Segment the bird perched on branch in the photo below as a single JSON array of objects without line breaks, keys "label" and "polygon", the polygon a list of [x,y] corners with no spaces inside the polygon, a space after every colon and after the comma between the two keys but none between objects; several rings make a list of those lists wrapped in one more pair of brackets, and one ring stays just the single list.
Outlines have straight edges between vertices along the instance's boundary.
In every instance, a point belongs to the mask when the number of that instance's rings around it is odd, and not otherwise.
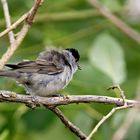
[{"label": "bird perched on branch", "polygon": [[78,63],[80,56],[77,50],[72,48],[68,48],[70,49],[48,49],[45,51],[40,53],[38,57],[35,61],[24,61],[17,64],[6,64],[6,66],[10,68],[7,70],[0,70],[0,76],[2,76],[9,77],[14,79],[19,83],[23,85],[32,96],[47,96],[55,94],[60,90],[67,86],[70,81],[72,78],[74,73],[80,68]]}]

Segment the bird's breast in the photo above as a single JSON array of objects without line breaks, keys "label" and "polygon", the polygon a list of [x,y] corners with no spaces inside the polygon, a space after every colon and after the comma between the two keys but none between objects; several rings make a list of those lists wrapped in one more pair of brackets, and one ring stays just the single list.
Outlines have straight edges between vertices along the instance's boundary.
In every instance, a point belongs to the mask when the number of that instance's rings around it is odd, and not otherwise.
[{"label": "bird's breast", "polygon": [[64,87],[68,85],[68,84],[72,78],[73,76],[71,69],[69,67],[65,67],[64,71],[61,73],[53,75],[41,74],[35,74],[35,75],[31,77],[30,82],[31,80],[33,84],[27,87],[29,92],[33,95],[43,96],[52,95],[50,94],[55,94],[60,90],[64,88]]}]

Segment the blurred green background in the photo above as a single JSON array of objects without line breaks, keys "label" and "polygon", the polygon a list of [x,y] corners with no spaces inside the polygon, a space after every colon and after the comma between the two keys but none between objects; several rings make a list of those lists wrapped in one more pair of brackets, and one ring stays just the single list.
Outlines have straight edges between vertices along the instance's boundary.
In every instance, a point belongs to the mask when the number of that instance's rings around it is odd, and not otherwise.
[{"label": "blurred green background", "polygon": [[[11,58],[9,63],[15,63],[25,59],[29,59],[34,60],[41,51],[51,44],[58,47],[69,48],[74,48],[78,49],[81,55],[80,63],[82,70],[77,72],[68,87],[62,91],[63,94],[68,95],[99,95],[116,96],[113,92],[105,90],[110,86],[114,84],[120,84],[127,98],[132,99],[137,96],[139,84],[140,64],[140,45],[128,37],[105,18],[100,15],[86,0],[59,0],[55,1],[49,0],[44,0],[43,4],[40,8],[36,16],[35,21],[21,45],[12,58]],[[78,138],[68,130],[52,112],[43,108],[32,110],[21,104],[11,103],[0,103],[0,140],[40,140],[40,138],[43,140],[55,140],[59,139],[64,140],[74,140]],[[97,123],[113,106],[93,103],[91,104],[81,104],[62,106],[60,107],[64,114],[85,133],[88,135]],[[110,140],[125,119],[128,110],[124,110],[118,112],[103,124],[93,138],[95,140]],[[111,0],[101,0],[101,3],[107,7],[114,13],[131,27],[139,32],[140,30],[140,22],[130,20],[125,11],[126,1],[118,0],[113,1]],[[8,0],[12,21],[14,22],[23,14],[31,8],[33,4],[33,0]],[[0,78],[0,89],[14,91],[25,95],[25,90],[17,85],[13,80],[5,78]],[[140,140],[140,124],[137,116],[131,127],[134,129],[128,129],[128,132],[124,140]],[[0,39],[0,57],[5,52],[9,45],[9,41],[7,36]],[[0,32],[5,29],[5,22],[3,14],[2,6],[0,3]],[[21,26],[20,26],[13,32],[17,33]]]}]

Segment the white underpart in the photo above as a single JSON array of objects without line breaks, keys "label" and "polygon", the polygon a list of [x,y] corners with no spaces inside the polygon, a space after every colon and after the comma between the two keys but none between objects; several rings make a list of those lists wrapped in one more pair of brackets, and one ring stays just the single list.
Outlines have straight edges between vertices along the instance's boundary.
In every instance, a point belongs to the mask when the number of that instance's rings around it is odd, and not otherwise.
[{"label": "white underpart", "polygon": [[59,74],[54,75],[38,74],[34,74],[34,76],[32,76],[32,80],[35,81],[39,81],[35,83],[32,88],[26,86],[27,89],[31,95],[45,96],[53,94],[55,94],[60,90],[66,87],[72,78],[73,76],[73,71],[71,71],[70,67],[66,66],[63,72]]}]

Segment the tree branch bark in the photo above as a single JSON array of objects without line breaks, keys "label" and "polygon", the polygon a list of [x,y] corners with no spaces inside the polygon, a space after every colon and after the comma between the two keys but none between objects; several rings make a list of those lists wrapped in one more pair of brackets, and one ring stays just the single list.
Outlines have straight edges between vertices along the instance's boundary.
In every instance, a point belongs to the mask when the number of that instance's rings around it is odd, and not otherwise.
[{"label": "tree branch bark", "polygon": [[[87,95],[73,95],[54,97],[43,97],[35,96],[35,97],[28,95],[22,95],[11,91],[7,91],[1,90],[0,93],[0,102],[7,102],[22,103],[31,108],[33,108],[43,106],[47,108],[56,114],[57,116],[67,128],[76,135],[82,140],[84,140],[90,137],[88,137],[77,127],[70,121],[69,122],[68,118],[56,107],[62,105],[66,105],[76,103],[101,103],[113,105],[118,106],[120,107],[113,108],[111,112],[107,117],[102,119],[100,123],[96,126],[92,133],[97,131],[97,130],[101,124],[105,121],[115,112],[121,108],[121,109],[131,107],[139,107],[140,103],[140,101],[132,100],[125,100],[126,104],[125,108],[124,105],[124,100],[120,98],[116,98],[107,96]],[[92,134],[91,135],[92,137]]]},{"label": "tree branch bark", "polygon": [[[22,103],[26,105],[31,105],[37,106],[41,105],[46,106],[55,106],[66,105],[76,103],[102,103],[111,105],[122,106],[124,103],[123,99],[119,98],[117,98],[106,96],[88,95],[72,95],[56,97],[42,97],[36,96],[34,101],[33,98],[33,97],[29,95],[24,95],[18,94],[14,92],[1,90],[0,93],[0,102],[13,102]],[[132,100],[126,100],[127,105],[133,105],[137,107],[140,105],[140,101]]]},{"label": "tree branch bark", "polygon": [[[3,7],[4,14],[6,23],[6,27],[9,28],[11,26],[11,22],[9,10],[7,0],[1,0]],[[15,41],[15,39],[13,31],[12,31],[8,33],[10,44],[13,44]]]},{"label": "tree branch bark", "polygon": [[57,117],[62,121],[63,125],[64,123],[66,127],[70,129],[70,131],[71,131],[78,136],[81,140],[85,140],[86,139],[86,135],[77,127],[71,122],[69,121],[67,117],[63,114],[59,108],[56,107],[52,108],[54,107],[50,108],[49,109],[57,115]]},{"label": "tree branch bark", "polygon": [[[10,58],[11,58],[15,51],[20,45],[28,32],[29,28],[31,27],[31,23],[32,23],[36,13],[40,5],[42,4],[43,0],[35,0],[35,2],[33,6],[29,12],[26,19],[25,20],[25,22],[15,41],[13,45],[12,43],[11,45],[7,50],[5,54],[4,54],[0,60],[0,68],[1,70]],[[26,17],[26,13],[25,16],[24,18]],[[11,31],[11,29],[8,30]],[[6,33],[8,33],[7,31]],[[2,35],[4,35],[3,33]]]}]

